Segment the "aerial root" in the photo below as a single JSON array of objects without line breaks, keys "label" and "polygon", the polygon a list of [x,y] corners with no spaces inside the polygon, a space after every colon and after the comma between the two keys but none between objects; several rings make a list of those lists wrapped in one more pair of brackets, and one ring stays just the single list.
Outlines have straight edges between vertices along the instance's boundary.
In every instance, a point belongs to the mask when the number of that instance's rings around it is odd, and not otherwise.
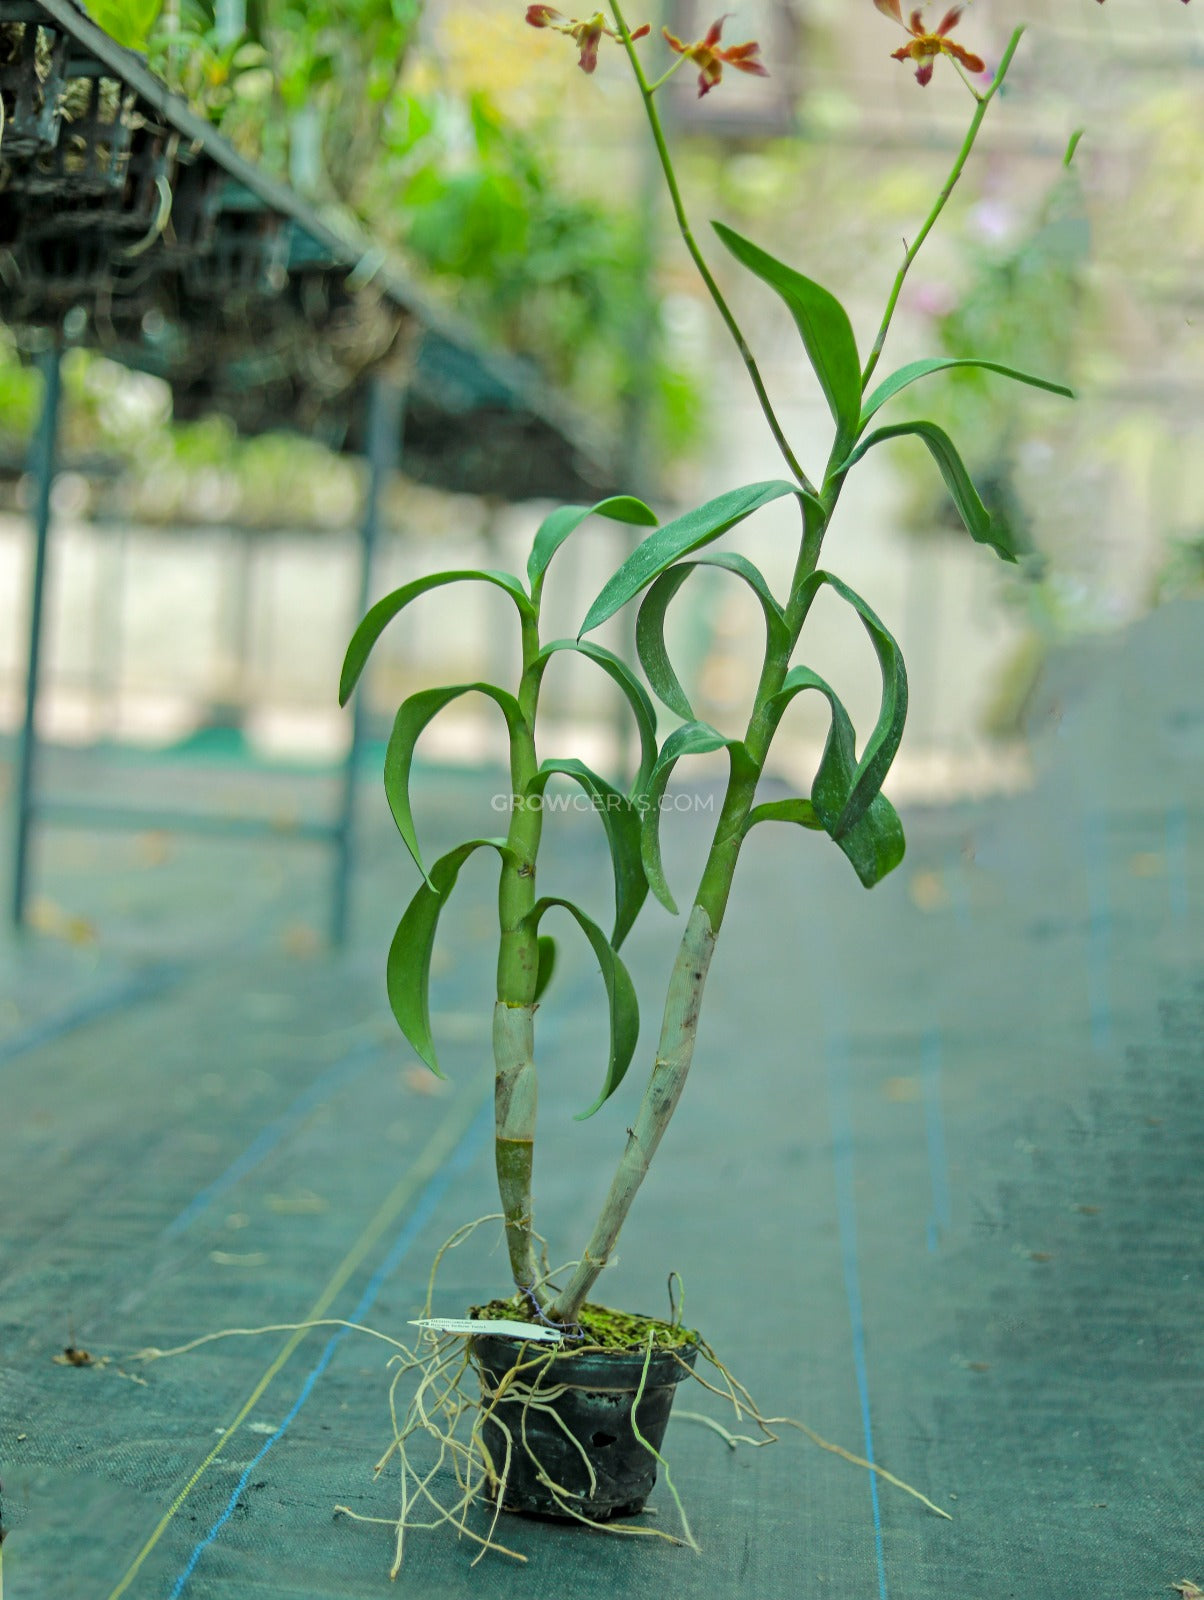
[{"label": "aerial root", "polygon": [[825,1439],[808,1425],[796,1419],[783,1416],[765,1416],[760,1413],[746,1388],[738,1382],[704,1341],[699,1341],[700,1352],[723,1380],[723,1389],[691,1370],[690,1375],[705,1389],[731,1403],[738,1423],[746,1418],[758,1429],[759,1437],[730,1432],[714,1419],[701,1413],[676,1411],[677,1419],[700,1423],[721,1435],[733,1450],[742,1444],[758,1447],[778,1442],[780,1436],[772,1430],[777,1427],[790,1427],[800,1432],[819,1448],[873,1473],[884,1481],[913,1497],[938,1516],[946,1520],[953,1520],[950,1514],[917,1490],[878,1464],[861,1457]]},{"label": "aerial root", "polygon": [[[666,1459],[641,1433],[634,1413],[645,1390],[654,1349],[654,1332],[650,1330],[630,1423],[637,1440],[655,1459],[678,1516],[679,1530],[594,1519],[582,1509],[583,1496],[554,1481],[539,1458],[527,1428],[531,1417],[550,1418],[580,1455],[592,1494],[598,1483],[588,1454],[554,1407],[570,1386],[556,1381],[557,1348],[542,1341],[523,1346],[517,1365],[496,1382],[474,1359],[462,1336],[424,1329],[411,1345],[363,1324],[325,1318],[309,1322],[220,1330],[169,1350],[149,1348],[137,1354],[145,1362],[183,1355],[219,1339],[328,1327],[361,1332],[391,1346],[387,1397],[392,1438],[374,1466],[377,1477],[392,1463],[397,1467],[398,1507],[394,1517],[370,1516],[339,1503],[334,1512],[356,1522],[393,1528],[392,1579],[401,1572],[409,1534],[449,1526],[477,1548],[473,1567],[490,1552],[524,1564],[528,1558],[497,1538],[500,1518],[515,1463],[526,1462],[563,1517],[609,1535],[657,1539],[699,1550]],[[822,1449],[874,1473],[947,1520],[950,1515],[890,1472],[824,1439],[802,1421],[762,1415],[749,1393],[701,1339],[697,1348],[711,1370],[711,1377],[698,1372],[676,1351],[682,1381],[688,1378],[731,1408],[737,1426],[748,1424],[750,1432],[739,1432],[702,1413],[677,1409],[678,1420],[700,1423],[718,1434],[731,1449],[777,1442],[776,1428],[793,1427]],[[494,1214],[463,1226],[435,1254],[422,1315],[430,1318],[437,1273],[444,1257],[486,1223],[504,1220]],[[673,1297],[675,1318],[680,1318],[680,1289]]]}]

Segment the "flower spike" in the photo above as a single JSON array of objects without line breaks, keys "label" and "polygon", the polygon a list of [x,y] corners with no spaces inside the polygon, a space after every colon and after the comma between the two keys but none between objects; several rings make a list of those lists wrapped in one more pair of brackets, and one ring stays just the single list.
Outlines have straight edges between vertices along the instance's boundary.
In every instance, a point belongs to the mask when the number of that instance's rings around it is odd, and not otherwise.
[{"label": "flower spike", "polygon": [[[617,41],[620,36],[606,23],[603,13],[599,11],[586,21],[567,17],[550,5],[539,3],[529,5],[526,14],[526,23],[537,28],[549,28],[571,37],[580,49],[579,66],[587,73],[593,73],[596,67],[598,47],[603,34]],[[633,40],[646,36],[650,31],[650,24],[644,24],[630,33]]]},{"label": "flower spike", "polygon": [[726,14],[713,23],[702,40],[686,45],[663,27],[662,32],[670,47],[677,53],[688,58],[699,67],[699,99],[706,94],[721,81],[723,64],[727,64],[740,71],[759,76],[770,76],[759,60],[760,45],[754,41],[719,49],[719,43]]},{"label": "flower spike", "polygon": [[985,71],[984,60],[947,36],[962,17],[963,4],[952,5],[934,31],[925,29],[922,8],[915,8],[905,22],[899,0],[873,0],[877,9],[898,22],[912,37],[911,41],[892,53],[892,58],[899,61],[912,60],[916,65],[916,79],[924,87],[931,81],[935,61],[939,55],[948,55],[974,75]]}]

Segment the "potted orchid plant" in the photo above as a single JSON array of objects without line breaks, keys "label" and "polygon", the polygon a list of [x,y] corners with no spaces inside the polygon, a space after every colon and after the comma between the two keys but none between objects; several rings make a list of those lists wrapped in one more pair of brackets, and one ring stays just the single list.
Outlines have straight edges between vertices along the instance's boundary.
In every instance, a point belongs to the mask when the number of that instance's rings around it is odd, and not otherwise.
[{"label": "potted orchid plant", "polygon": [[[926,445],[970,536],[1007,562],[1016,558],[1008,532],[988,514],[952,439],[931,421],[889,421],[893,398],[938,370],[965,364],[1065,396],[1063,385],[969,354],[914,361],[881,378],[878,371],[907,274],[956,185],[1022,38],[1017,29],[990,75],[982,58],[954,37],[964,9],[956,4],[930,29],[918,8],[905,17],[899,0],[873,0],[908,36],[893,53],[926,86],[939,63],[959,73],[973,103],[968,129],[943,187],[899,265],[880,323],[864,356],[847,312],[832,292],[725,225],[713,224],[718,244],[787,306],[831,415],[831,446],[820,474],[803,467],[773,407],[753,354],[693,234],[658,110],[658,91],[682,67],[697,69],[699,97],[721,86],[725,69],[765,76],[757,43],[722,44],[723,18],[693,43],[663,31],[672,58],[658,76],[646,67],[640,43],[650,28],[629,26],[620,0],[610,0],[610,13],[574,20],[541,3],[529,6],[528,24],[569,36],[588,75],[605,39],[626,54],[683,244],[736,347],[786,469],[783,477],[736,487],[664,523],[631,496],[554,510],[537,529],[523,578],[498,571],[454,570],[416,579],[373,605],[350,641],[340,687],[346,703],[382,630],[409,604],[440,585],[469,581],[497,586],[512,601],[521,642],[521,674],[511,686],[479,682],[426,689],[407,698],[396,714],[385,762],[385,792],[399,831],[423,877],[394,935],[387,962],[388,997],[402,1031],[422,1060],[439,1072],[427,996],[438,920],[466,860],[478,850],[495,855],[499,874],[497,992],[493,1023],[497,1177],[512,1286],[462,1325],[439,1325],[433,1351],[420,1358],[419,1401],[395,1431],[404,1464],[399,1549],[409,1506],[430,1497],[430,1472],[407,1483],[404,1444],[414,1431],[435,1433],[460,1487],[446,1516],[463,1530],[465,1509],[480,1492],[496,1506],[600,1523],[640,1511],[653,1481],[674,1386],[706,1345],[678,1324],[605,1311],[590,1299],[685,1087],[693,1059],[707,976],[745,838],[762,823],[791,823],[831,840],[866,889],[880,882],[904,858],[904,828],[882,789],[903,736],[908,684],[900,646],[868,602],[822,561],[847,478],[870,452],[907,436]],[[606,1200],[572,1267],[550,1277],[536,1230],[532,1193],[537,1107],[537,1008],[553,972],[554,947],[545,924],[566,914],[589,942],[604,981],[609,1017],[609,1055],[591,1116],[621,1085],[636,1055],[639,1027],[634,987],[619,952],[650,891],[671,912],[678,910],[662,867],[660,829],[664,792],[678,763],[691,755],[727,751],[728,775],[705,865],[688,900],[643,1095],[626,1135]],[[431,863],[422,859],[411,805],[410,777],[416,739],[445,706],[469,692],[493,701],[509,732],[511,802],[505,836],[469,839]],[[744,728],[726,732],[699,719],[665,646],[666,610],[697,567],[717,568],[751,588],[765,619],[761,674]],[[632,783],[623,789],[572,754],[545,756],[540,744],[540,691],[550,658],[566,650],[586,657],[620,688],[636,724],[642,756]],[[607,931],[569,899],[542,892],[539,863],[545,787],[555,779],[578,784],[600,813],[614,866],[615,918]],[[875,649],[883,683],[877,721],[860,742],[837,689],[796,658],[810,610],[824,586],[855,612]],[[540,604],[550,562],[590,516],[648,529],[590,606],[576,637],[544,639]],[[806,692],[825,698],[831,726],[809,794],[759,802],[776,730],[791,700]],[[749,559],[710,547],[762,506],[790,499],[798,513],[798,550],[789,590],[777,594]],[[638,602],[634,632],[644,677],[592,638],[605,621]],[[649,689],[678,722],[662,740]],[[458,1382],[475,1367],[482,1398],[463,1400]],[[464,1410],[471,1416],[466,1438],[455,1433]]]}]

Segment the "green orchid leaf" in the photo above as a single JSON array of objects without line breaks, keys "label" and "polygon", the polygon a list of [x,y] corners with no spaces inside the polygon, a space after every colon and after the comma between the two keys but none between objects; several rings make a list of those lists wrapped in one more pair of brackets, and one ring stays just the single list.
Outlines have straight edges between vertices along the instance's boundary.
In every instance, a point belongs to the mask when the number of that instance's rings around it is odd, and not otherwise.
[{"label": "green orchid leaf", "polygon": [[590,659],[612,678],[626,698],[635,718],[641,745],[641,763],[633,788],[633,793],[642,788],[655,763],[657,752],[655,708],[644,687],[629,666],[613,652],[593,642],[574,639],[562,639],[550,642],[541,649],[533,664],[534,670],[541,675],[552,655],[562,651],[571,651]]},{"label": "green orchid leaf", "polygon": [[778,293],[789,309],[799,329],[809,359],[822,388],[837,428],[835,451],[840,455],[856,440],[861,407],[861,367],[854,334],[848,315],[839,300],[823,287],[795,271],[721,223],[711,223],[719,238],[737,260]]},{"label": "green orchid leaf", "polygon": [[577,1115],[576,1120],[584,1120],[594,1114],[620,1085],[633,1057],[639,1034],[638,1004],[634,985],[626,968],[616,954],[601,928],[570,900],[546,896],[539,900],[529,915],[536,926],[548,908],[558,907],[570,913],[585,934],[598,960],[608,998],[610,1022],[610,1050],[605,1080],[599,1096],[587,1110]]},{"label": "green orchid leaf", "polygon": [[1019,558],[1005,525],[995,523],[983,503],[955,446],[945,431],[932,422],[919,420],[882,427],[862,440],[837,471],[845,473],[876,445],[888,440],[907,435],[918,436],[930,450],[965,525],[975,541],[990,546],[1004,560],[1014,562]]},{"label": "green orchid leaf", "polygon": [[756,594],[765,615],[768,647],[788,645],[789,636],[782,610],[770,591],[763,576],[753,564],[737,553],[722,553],[677,563],[661,574],[650,587],[639,609],[636,626],[637,652],[653,690],[668,708],[688,720],[694,720],[694,713],[669,658],[664,639],[664,623],[668,605],[685,580],[696,567],[705,566],[727,570],[742,578]]},{"label": "green orchid leaf", "polygon": [[591,606],[579,632],[583,636],[607,620],[683,556],[710,543],[763,506],[790,493],[802,500],[804,495],[797,485],[781,480],[768,480],[730,491],[662,525],[641,542],[608,581]]},{"label": "green orchid leaf", "polygon": [[556,966],[557,950],[555,942],[550,936],[540,935],[537,940],[538,958],[537,977],[534,994],[534,1002],[539,1003],[550,984]]},{"label": "green orchid leaf", "polygon": [[502,858],[512,857],[504,839],[485,838],[468,841],[438,859],[406,908],[390,946],[387,964],[387,986],[390,1005],[402,1032],[422,1061],[438,1076],[443,1077],[437,1061],[430,1024],[429,987],[431,958],[438,920],[465,860],[480,847],[494,848]]},{"label": "green orchid leaf", "polygon": [[372,648],[389,622],[414,599],[438,587],[461,581],[482,581],[501,588],[515,600],[521,619],[536,621],[536,612],[521,583],[509,573],[489,570],[465,569],[436,573],[415,580],[399,588],[373,605],[356,628],[346,652],[340,679],[339,704],[346,704],[362,672]]},{"label": "green orchid leaf", "polygon": [[993,361],[976,358],[930,358],[910,363],[900,368],[877,387],[862,406],[858,432],[862,431],[880,407],[909,385],[930,374],[956,368],[974,368],[993,372],[1018,382],[1068,398],[1075,398],[1074,391],[1064,385]]},{"label": "green orchid leaf", "polygon": [[852,786],[836,823],[837,832],[843,834],[856,825],[882,787],[901,742],[908,706],[908,686],[904,659],[896,641],[865,601],[840,579],[821,569],[806,579],[803,589],[813,591],[826,584],[856,610],[871,640],[878,659],[882,680],[882,697],[878,719],[857,766]]},{"label": "green orchid leaf", "polygon": [[[784,708],[795,695],[806,690],[817,690],[828,699],[832,715],[830,732],[812,788],[811,803],[821,825],[848,858],[864,887],[871,888],[903,860],[905,845],[902,826],[891,803],[878,791],[858,813],[853,802],[859,771],[852,723],[840,699],[823,679],[806,667],[792,668],[774,702]],[[845,822],[846,815],[857,816],[853,822]]]},{"label": "green orchid leaf", "polygon": [[898,866],[904,858],[906,846],[902,823],[895,809],[885,794],[879,793],[856,825],[834,840],[852,865],[864,888],[872,888]]},{"label": "green orchid leaf", "polygon": [[676,915],[677,909],[665,877],[661,857],[659,823],[662,802],[676,762],[685,755],[710,753],[724,748],[728,749],[733,773],[752,772],[752,763],[744,744],[739,740],[727,737],[708,724],[700,721],[692,721],[678,728],[666,739],[648,784],[635,803],[642,814],[641,849],[644,869],[650,888],[667,910]]},{"label": "green orchid leaf", "polygon": [[694,712],[669,657],[664,637],[665,616],[670,602],[692,571],[694,564],[682,562],[667,569],[649,587],[637,613],[636,630],[636,648],[642,666],[653,691],[663,704],[677,715],[688,721],[694,721]]},{"label": "green orchid leaf", "polygon": [[503,712],[511,735],[526,726],[517,699],[485,681],[430,689],[408,697],[398,710],[387,746],[384,767],[384,784],[390,808],[399,831],[416,864],[430,883],[419,852],[409,795],[409,781],[416,741],[429,722],[452,701],[470,692],[479,692],[493,700]]},{"label": "green orchid leaf", "polygon": [[742,830],[742,836],[746,836],[753,827],[763,822],[779,822],[795,824],[811,830],[823,831],[823,827],[812,801],[800,798],[788,798],[781,800],[759,804],[750,811]]},{"label": "green orchid leaf", "polygon": [[[641,858],[641,835],[640,816],[632,801],[583,763],[574,759],[546,760],[523,792],[526,797],[543,796],[549,779],[556,774],[576,781],[589,797],[603,824],[610,850],[615,888],[615,923],[610,942],[617,951],[629,932],[647,896],[648,885]],[[554,810],[554,801],[545,802],[545,812]]]},{"label": "green orchid leaf", "polygon": [[626,524],[653,527],[657,525],[657,516],[641,500],[630,496],[614,496],[591,506],[567,505],[557,508],[541,524],[535,536],[527,565],[527,573],[534,592],[556,552],[582,522],[592,515],[600,515]]}]

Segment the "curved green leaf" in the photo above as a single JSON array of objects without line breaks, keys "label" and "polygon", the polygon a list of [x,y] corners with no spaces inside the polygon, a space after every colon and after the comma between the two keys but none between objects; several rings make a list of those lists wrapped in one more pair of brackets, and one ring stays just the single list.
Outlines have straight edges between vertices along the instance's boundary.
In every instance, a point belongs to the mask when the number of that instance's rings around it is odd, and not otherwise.
[{"label": "curved green leaf", "polygon": [[610,1021],[610,1048],[606,1076],[600,1095],[586,1111],[577,1115],[576,1120],[584,1120],[595,1113],[622,1082],[635,1051],[639,1033],[638,1003],[634,986],[627,970],[612,948],[601,928],[570,900],[554,897],[539,899],[529,916],[536,927],[545,912],[552,907],[559,907],[570,913],[586,935],[598,960],[608,997]]},{"label": "curved green leaf", "polygon": [[[524,791],[525,796],[543,795],[548,781],[554,774],[572,778],[589,795],[605,829],[611,856],[615,887],[615,923],[610,942],[614,949],[618,949],[630,930],[647,895],[648,885],[641,860],[640,817],[632,801],[577,759],[546,760]],[[550,801],[544,809],[553,809]]]},{"label": "curved green leaf", "polygon": [[795,484],[781,480],[768,480],[728,492],[664,524],[642,541],[612,576],[592,604],[581,627],[579,637],[598,627],[682,556],[713,541],[761,507],[790,493],[803,500],[804,492]]},{"label": "curved green leaf", "polygon": [[759,804],[750,811],[742,829],[742,837],[746,836],[753,827],[764,822],[781,822],[795,824],[811,830],[823,831],[823,826],[810,799],[788,798]]},{"label": "curved green leaf", "polygon": [[788,645],[789,635],[782,611],[756,566],[738,553],[722,553],[675,564],[661,574],[650,587],[637,615],[636,632],[637,652],[653,690],[668,708],[688,720],[693,720],[694,713],[670,661],[664,641],[664,623],[668,605],[689,574],[699,565],[727,570],[742,578],[757,595],[766,619],[769,647]]},{"label": "curved green leaf", "polygon": [[812,789],[811,802],[820,824],[847,857],[867,889],[882,879],[903,859],[905,844],[902,826],[892,805],[881,792],[876,793],[854,823],[842,826],[842,820],[849,809],[858,774],[853,726],[841,701],[826,682],[807,667],[795,667],[787,675],[783,688],[773,699],[784,707],[796,694],[813,688],[827,697],[833,715],[830,731]]},{"label": "curved green leaf", "polygon": [[1006,525],[996,525],[985,507],[955,446],[945,431],[932,422],[919,420],[882,427],[862,440],[838,470],[844,474],[874,446],[889,439],[911,434],[921,438],[932,454],[967,529],[976,542],[991,546],[1005,561],[1017,561],[1017,552],[1010,539]]},{"label": "curved green leaf", "polygon": [[398,710],[387,746],[384,767],[384,784],[390,808],[399,831],[420,871],[431,881],[424,868],[418,846],[409,795],[409,781],[416,741],[429,722],[447,705],[457,698],[474,691],[484,694],[501,708],[511,735],[525,725],[517,699],[485,681],[430,689],[408,697]]},{"label": "curved green leaf", "polygon": [[837,831],[842,834],[856,825],[882,787],[901,742],[908,705],[908,683],[902,653],[893,637],[865,601],[840,579],[819,569],[804,582],[803,590],[813,592],[823,585],[830,586],[857,611],[874,647],[882,677],[882,696],[878,718],[858,764],[851,789],[836,823]]},{"label": "curved green leaf", "polygon": [[724,748],[728,749],[733,771],[743,766],[752,771],[751,761],[743,742],[725,736],[707,723],[692,721],[678,728],[666,739],[646,789],[637,799],[636,804],[641,813],[641,851],[644,869],[650,888],[666,909],[675,915],[678,911],[665,878],[661,857],[659,826],[661,806],[674,766],[683,755],[709,753]]},{"label": "curved green leaf", "polygon": [[906,847],[903,825],[895,809],[885,794],[879,792],[860,821],[852,828],[834,839],[852,865],[864,887],[872,888],[898,866],[904,858]]},{"label": "curved green leaf", "polygon": [[883,404],[912,383],[935,372],[957,368],[975,368],[996,373],[1018,382],[1068,398],[1075,398],[1074,391],[1062,384],[1036,376],[994,361],[976,358],[929,358],[906,364],[881,383],[863,404],[860,417],[859,432],[867,426],[871,418]]},{"label": "curved green leaf", "polygon": [[415,598],[438,587],[461,581],[481,581],[503,588],[514,600],[522,619],[532,621],[536,618],[535,609],[520,582],[510,574],[486,569],[462,569],[431,574],[404,585],[373,605],[357,627],[348,646],[340,677],[339,704],[345,705],[359,678],[372,648],[388,623]]},{"label": "curved green leaf", "polygon": [[789,309],[799,329],[809,359],[825,395],[837,429],[835,449],[839,455],[856,440],[861,407],[861,368],[854,332],[844,307],[832,293],[783,263],[719,222],[711,223],[719,238],[738,261],[778,293]]},{"label": "curved green leaf", "polygon": [[550,936],[540,935],[537,940],[538,956],[537,976],[533,999],[534,1003],[538,1003],[550,984],[556,965],[557,948],[555,942]]},{"label": "curved green leaf", "polygon": [[555,552],[585,519],[594,514],[632,525],[656,526],[658,518],[641,500],[631,496],[614,496],[591,506],[567,505],[557,508],[542,522],[535,536],[527,565],[527,573],[534,594]]},{"label": "curved green leaf", "polygon": [[429,988],[431,956],[439,917],[465,860],[480,847],[492,847],[504,858],[512,855],[503,839],[484,838],[471,840],[442,856],[433,864],[429,876],[419,887],[402,916],[390,946],[387,964],[387,987],[391,1008],[404,1035],[420,1058],[438,1076],[443,1077],[437,1061],[430,1025]]},{"label": "curved green leaf", "polygon": [[639,771],[633,785],[633,792],[642,787],[651,771],[657,757],[656,712],[647,691],[629,666],[612,651],[593,642],[570,638],[552,641],[541,649],[533,664],[534,670],[541,674],[553,654],[565,650],[581,654],[594,662],[610,676],[624,694],[636,720],[641,746],[641,759]]},{"label": "curved green leaf", "polygon": [[694,720],[694,711],[669,657],[664,637],[665,618],[669,604],[693,569],[695,563],[680,562],[668,568],[651,584],[638,610],[635,633],[637,654],[653,691],[663,704],[677,715],[689,721]]}]

